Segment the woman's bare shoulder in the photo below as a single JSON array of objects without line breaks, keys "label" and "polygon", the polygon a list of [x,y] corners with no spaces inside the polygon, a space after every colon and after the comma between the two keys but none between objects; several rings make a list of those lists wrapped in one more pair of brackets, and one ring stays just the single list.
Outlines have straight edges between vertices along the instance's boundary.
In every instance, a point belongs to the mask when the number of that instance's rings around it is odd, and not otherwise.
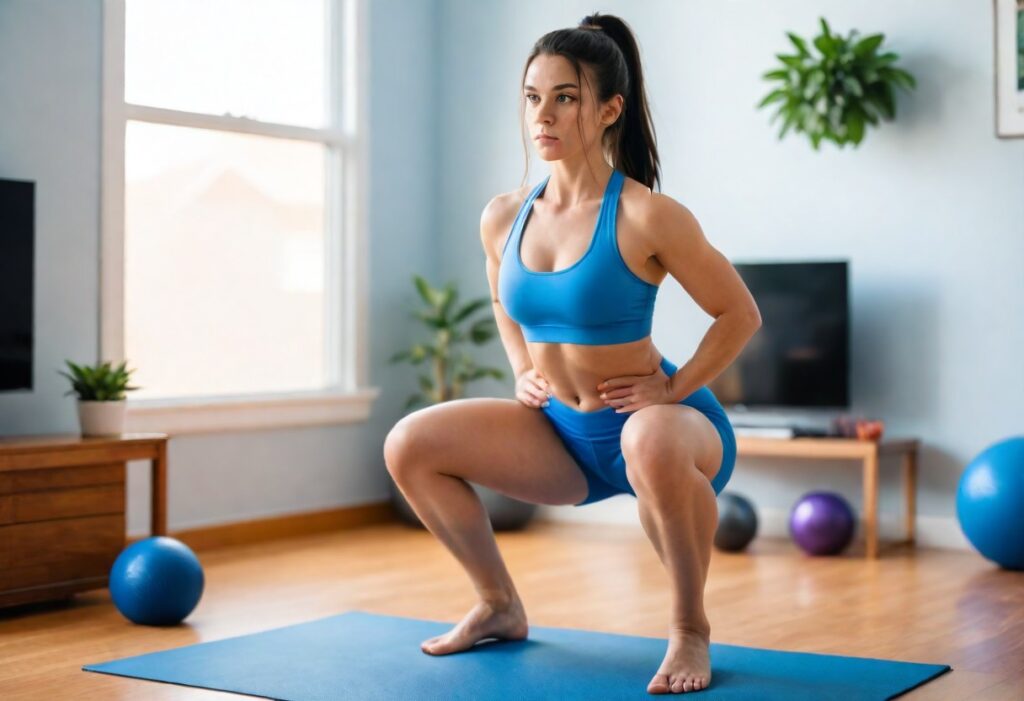
[{"label": "woman's bare shoulder", "polygon": [[618,206],[619,216],[627,229],[635,231],[641,236],[648,231],[660,205],[659,198],[664,197],[660,193],[656,193],[644,184],[626,175],[623,185]]},{"label": "woman's bare shoulder", "polygon": [[485,206],[481,215],[481,237],[486,244],[503,244],[506,236],[510,233],[511,228],[519,209],[529,192],[529,188],[525,186],[515,190],[498,194],[491,198]]},{"label": "woman's bare shoulder", "polygon": [[634,210],[648,210],[653,206],[657,206],[657,200],[661,195],[639,181],[629,176],[624,176],[624,180],[620,196],[620,205],[623,201]]},{"label": "woman's bare shoulder", "polygon": [[693,217],[692,213],[686,205],[669,195],[659,192],[655,192],[642,183],[627,176],[620,198],[620,208],[623,218],[633,224],[641,231],[657,231],[659,226],[669,222],[674,222]]}]

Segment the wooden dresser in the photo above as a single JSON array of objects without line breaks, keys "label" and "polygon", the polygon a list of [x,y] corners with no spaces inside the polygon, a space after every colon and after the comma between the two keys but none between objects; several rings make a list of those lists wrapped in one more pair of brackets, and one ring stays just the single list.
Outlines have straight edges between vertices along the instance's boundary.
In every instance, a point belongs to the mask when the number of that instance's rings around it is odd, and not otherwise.
[{"label": "wooden dresser", "polygon": [[166,533],[166,434],[149,433],[94,437],[75,435],[33,436],[0,438],[0,607],[68,597],[76,592],[107,586],[110,567],[126,544],[125,495],[127,460],[152,460],[153,486],[152,533]]}]

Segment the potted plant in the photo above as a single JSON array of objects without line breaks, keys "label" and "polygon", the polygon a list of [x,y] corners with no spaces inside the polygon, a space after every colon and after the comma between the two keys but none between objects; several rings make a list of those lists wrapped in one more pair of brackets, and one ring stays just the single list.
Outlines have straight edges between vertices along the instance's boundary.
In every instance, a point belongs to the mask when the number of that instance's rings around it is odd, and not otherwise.
[{"label": "potted plant", "polygon": [[72,381],[72,388],[65,395],[78,393],[78,413],[82,436],[120,435],[123,431],[125,420],[125,392],[140,388],[128,385],[129,377],[134,370],[125,370],[127,361],[122,362],[118,368],[112,368],[110,361],[93,366],[79,366],[69,360],[65,360],[73,375],[61,371],[57,371]]},{"label": "potted plant", "polygon": [[860,144],[867,124],[878,126],[880,118],[891,120],[895,117],[894,85],[909,91],[917,86],[913,75],[893,65],[900,57],[894,52],[877,53],[885,34],[873,34],[858,40],[857,30],[852,30],[847,37],[832,33],[825,19],[820,17],[822,33],[811,41],[822,55],[816,57],[809,48],[807,41],[791,32],[786,33],[797,50],[796,55],[776,54],[783,66],[762,74],[764,79],[781,83],[765,96],[756,107],[763,108],[778,102],[779,107],[770,123],[781,117],[785,118],[777,138],[782,139],[789,129],[807,134],[815,151],[823,139],[831,140],[842,149],[847,143]]},{"label": "potted plant", "polygon": [[490,301],[485,297],[469,301],[459,309],[454,310],[458,294],[453,284],[449,282],[443,290],[434,289],[422,276],[414,275],[413,279],[416,289],[428,308],[412,312],[412,316],[424,322],[434,334],[433,343],[416,343],[410,349],[396,353],[389,359],[392,364],[403,361],[418,365],[430,361],[430,373],[419,375],[421,392],[410,395],[404,409],[420,404],[432,404],[462,397],[467,383],[488,376],[503,380],[504,372],[498,368],[478,367],[465,352],[456,353],[456,347],[468,341],[476,345],[484,345],[492,339],[496,332],[493,316],[487,316],[471,323],[466,332],[459,327],[464,323],[470,323],[469,317]]},{"label": "potted plant", "polygon": [[[405,411],[419,404],[429,405],[463,397],[466,384],[484,377],[502,379],[506,376],[502,369],[478,366],[459,346],[468,342],[477,345],[487,344],[495,335],[496,329],[493,316],[489,314],[475,321],[469,319],[473,313],[490,304],[486,296],[457,306],[458,292],[450,281],[443,289],[434,289],[422,276],[414,275],[412,280],[426,308],[413,311],[412,316],[424,323],[433,334],[431,341],[414,343],[409,349],[395,353],[388,361],[392,364],[405,361],[417,366],[429,361],[429,373],[419,375],[420,391],[409,396],[405,405]],[[475,483],[474,488],[483,501],[495,530],[520,528],[531,518],[537,505],[513,499]],[[391,482],[393,500],[401,517],[410,524],[423,526],[398,488]]]}]

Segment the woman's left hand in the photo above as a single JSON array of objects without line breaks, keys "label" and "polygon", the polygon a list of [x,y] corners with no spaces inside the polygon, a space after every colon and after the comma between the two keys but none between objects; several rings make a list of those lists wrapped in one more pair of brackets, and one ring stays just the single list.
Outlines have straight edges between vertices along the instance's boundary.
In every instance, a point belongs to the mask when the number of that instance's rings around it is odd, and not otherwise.
[{"label": "woman's left hand", "polygon": [[636,376],[625,376],[610,378],[599,384],[597,388],[606,404],[615,408],[615,413],[631,412],[652,404],[675,404],[671,389],[671,379],[660,366],[652,374]]}]

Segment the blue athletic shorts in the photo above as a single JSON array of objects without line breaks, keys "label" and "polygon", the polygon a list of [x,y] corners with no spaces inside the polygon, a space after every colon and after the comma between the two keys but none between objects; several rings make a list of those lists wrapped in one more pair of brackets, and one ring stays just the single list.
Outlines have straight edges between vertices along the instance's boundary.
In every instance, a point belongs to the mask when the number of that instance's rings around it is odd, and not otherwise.
[{"label": "blue athletic shorts", "polygon": [[[589,487],[589,493],[583,501],[574,506],[580,506],[602,500],[620,493],[636,495],[626,477],[625,464],[620,445],[621,429],[632,412],[616,413],[615,407],[608,406],[592,412],[582,412],[572,408],[551,395],[548,406],[540,409],[550,421],[566,447],[584,473]],[[709,388],[703,386],[677,403],[700,410],[717,429],[723,443],[723,460],[720,469],[711,483],[717,496],[730,479],[736,461],[736,440],[731,424],[723,408]],[[663,356],[660,366],[667,375],[672,376],[678,368]]]}]

